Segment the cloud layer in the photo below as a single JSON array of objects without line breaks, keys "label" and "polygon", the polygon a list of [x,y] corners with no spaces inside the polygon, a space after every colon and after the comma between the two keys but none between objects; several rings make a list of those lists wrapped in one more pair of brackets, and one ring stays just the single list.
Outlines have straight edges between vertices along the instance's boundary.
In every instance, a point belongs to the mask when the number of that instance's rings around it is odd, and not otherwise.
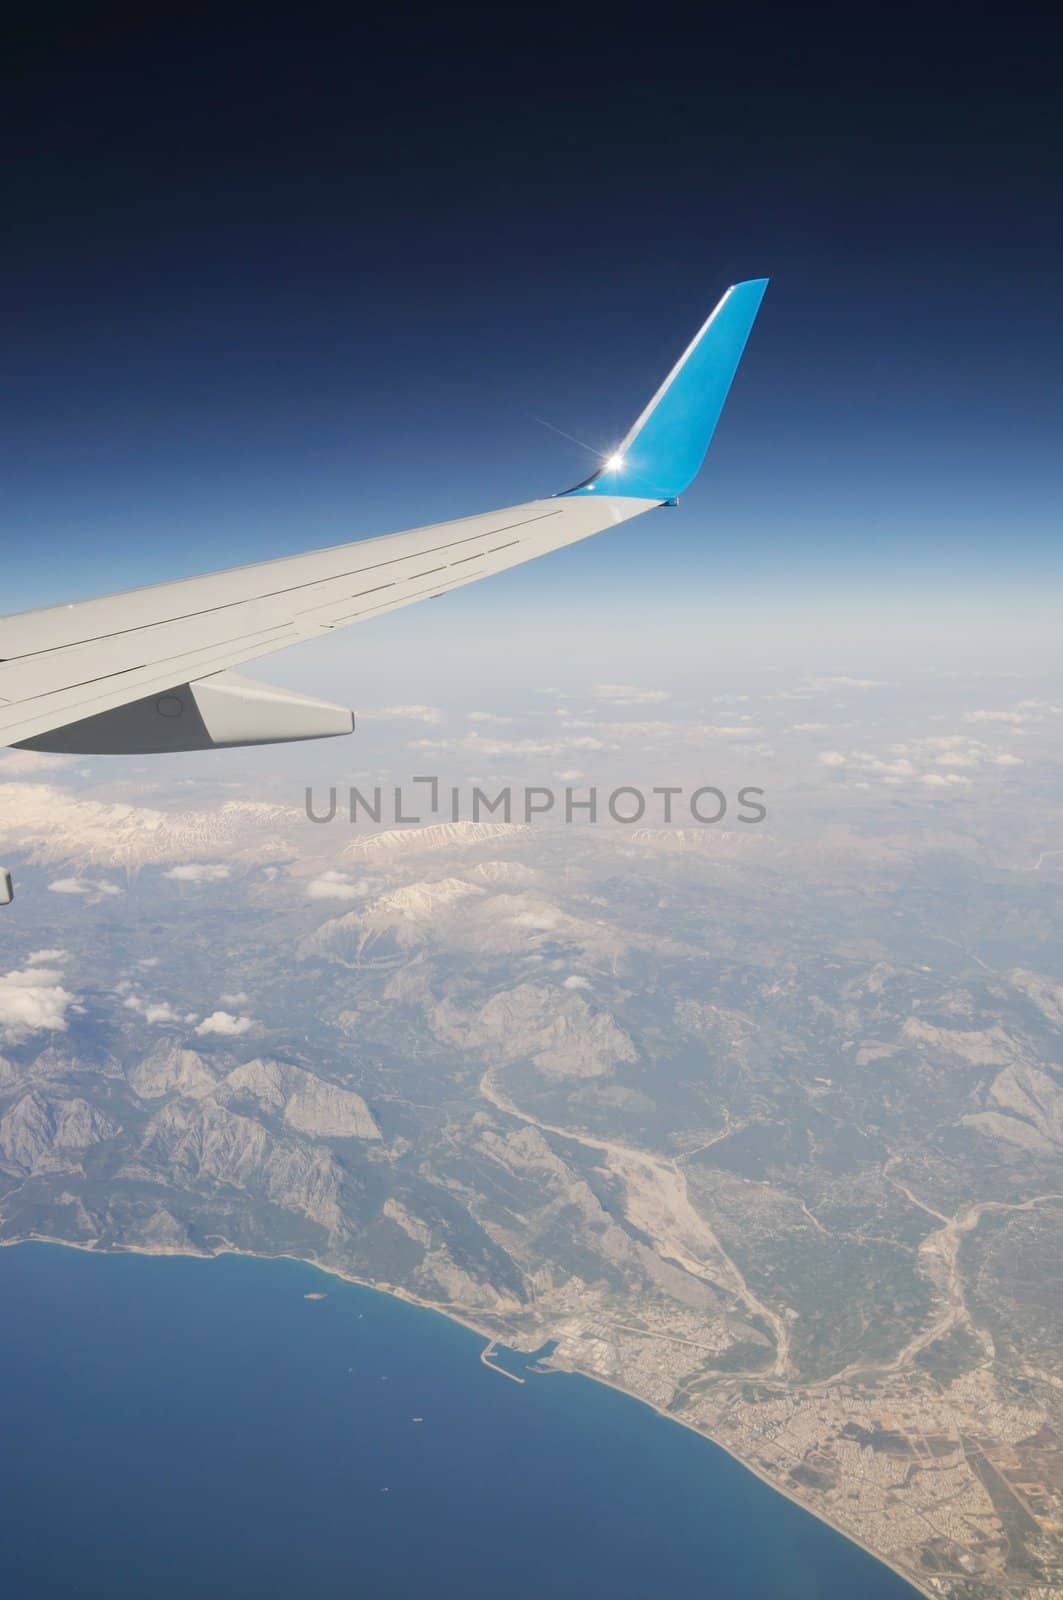
[{"label": "cloud layer", "polygon": [[54,966],[45,963],[63,958],[63,951],[43,950],[30,955],[22,968],[13,969],[0,976],[0,1037],[7,1043],[16,1043],[35,1032],[50,1031],[63,1031],[67,1028],[66,1013],[75,998],[63,985],[61,972]]}]

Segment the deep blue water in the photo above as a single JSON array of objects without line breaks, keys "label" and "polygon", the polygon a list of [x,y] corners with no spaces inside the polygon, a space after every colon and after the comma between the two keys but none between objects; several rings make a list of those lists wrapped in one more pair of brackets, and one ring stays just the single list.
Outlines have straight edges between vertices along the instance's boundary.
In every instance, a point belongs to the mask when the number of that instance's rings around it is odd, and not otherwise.
[{"label": "deep blue water", "polygon": [[[624,1396],[574,1376],[531,1374],[523,1387],[487,1370],[478,1359],[483,1340],[432,1312],[329,1279],[298,1263],[92,1255],[49,1245],[0,1249],[0,1591],[11,1600],[172,1600],[431,1596],[434,1600],[701,1597],[763,1600],[911,1600],[914,1590],[854,1546],[755,1479],[722,1451]],[[328,1299],[309,1303],[302,1295],[322,1289]]]}]

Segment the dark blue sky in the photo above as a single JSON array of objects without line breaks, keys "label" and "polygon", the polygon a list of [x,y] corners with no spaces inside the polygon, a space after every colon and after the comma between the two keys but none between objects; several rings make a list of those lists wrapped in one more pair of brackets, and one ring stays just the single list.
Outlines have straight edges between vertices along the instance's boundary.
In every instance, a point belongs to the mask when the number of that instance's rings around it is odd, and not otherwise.
[{"label": "dark blue sky", "polygon": [[312,10],[222,25],[201,17],[27,24],[5,50],[1,467],[6,610],[424,522],[551,492],[584,476],[589,458],[533,417],[602,447],[617,439],[724,287],[743,275],[773,281],[703,478],[671,522],[647,519],[596,543],[448,602],[470,615],[574,578],[620,585],[797,592],[992,593],[1017,603],[1060,579],[1061,144],[1056,63],[1061,34],[1045,14],[838,8],[811,11],[615,10],[406,11],[368,25],[315,23]]}]

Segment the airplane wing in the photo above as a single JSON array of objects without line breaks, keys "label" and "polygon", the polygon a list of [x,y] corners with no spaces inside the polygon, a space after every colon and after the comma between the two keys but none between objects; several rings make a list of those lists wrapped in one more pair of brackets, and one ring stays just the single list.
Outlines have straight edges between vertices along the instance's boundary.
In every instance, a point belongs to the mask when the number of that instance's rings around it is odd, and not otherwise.
[{"label": "airplane wing", "polygon": [[766,280],[752,280],[729,289],[619,447],[592,477],[562,494],[497,511],[202,576],[0,618],[0,744],[83,754],[164,752],[325,737],[352,731],[351,711],[242,677],[231,669],[292,644],[451,590],[571,544],[679,497],[701,466],[766,287]]}]

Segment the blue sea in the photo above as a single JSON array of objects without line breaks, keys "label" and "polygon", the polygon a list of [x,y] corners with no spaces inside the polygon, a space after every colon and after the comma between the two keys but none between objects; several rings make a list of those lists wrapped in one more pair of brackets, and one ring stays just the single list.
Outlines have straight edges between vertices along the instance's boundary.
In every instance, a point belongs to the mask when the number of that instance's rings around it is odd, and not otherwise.
[{"label": "blue sea", "polygon": [[426,1595],[436,1600],[562,1600],[600,1596],[615,1600],[851,1600],[911,1600],[915,1591],[856,1547],[757,1480],[718,1448],[617,1392],[572,1375],[532,1373],[519,1385],[481,1364],[482,1338],[432,1312],[331,1279],[300,1263],[224,1257],[213,1261],[93,1254],[33,1243],[0,1250],[0,1590],[8,1600],[265,1600],[269,1597],[358,1600]]}]

